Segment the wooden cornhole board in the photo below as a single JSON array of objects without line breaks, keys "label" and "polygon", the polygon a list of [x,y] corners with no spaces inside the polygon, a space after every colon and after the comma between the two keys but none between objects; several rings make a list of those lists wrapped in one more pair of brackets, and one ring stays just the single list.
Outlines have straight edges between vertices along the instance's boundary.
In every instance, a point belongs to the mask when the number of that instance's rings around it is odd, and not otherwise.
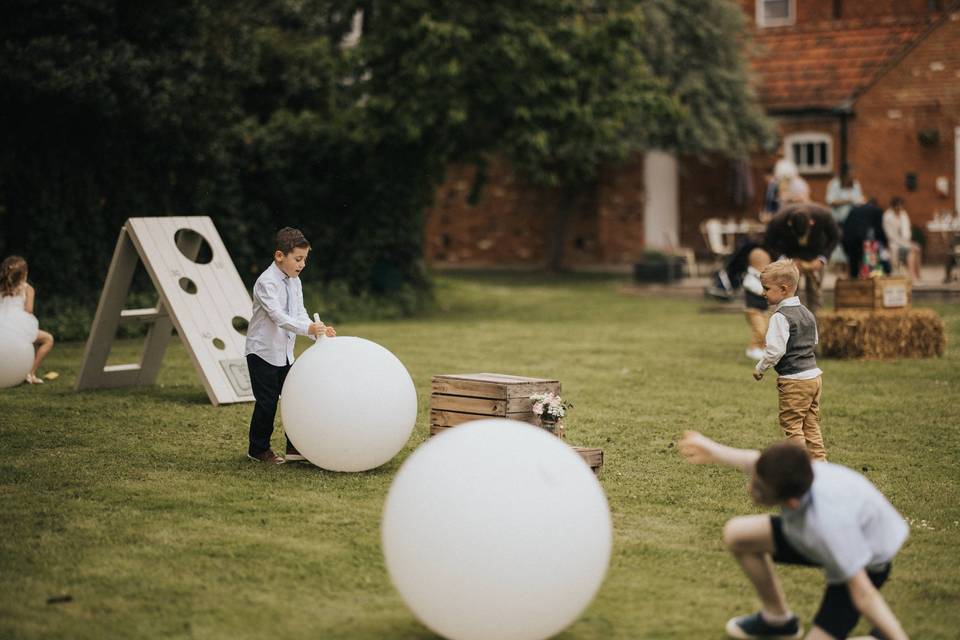
[{"label": "wooden cornhole board", "polygon": [[[436,435],[466,422],[494,417],[504,418],[539,425],[537,417],[532,411],[533,402],[529,397],[536,394],[551,393],[559,395],[561,391],[561,384],[558,380],[527,377],[493,373],[435,375],[432,379],[432,390],[430,402],[430,436]],[[603,450],[598,448],[572,447],[596,474],[603,466]],[[562,431],[556,435],[563,437]]]},{"label": "wooden cornhole board", "polygon": [[[246,327],[252,312],[251,299],[211,219],[205,216],[129,218],[121,230],[84,354],[76,390],[152,385],[155,381],[174,328],[186,347],[211,402],[215,405],[254,401],[244,354],[245,337],[235,326]],[[106,366],[106,362],[119,325],[126,322],[146,323],[150,325],[139,363]],[[160,297],[155,309],[123,309],[138,261],[143,263]],[[201,251],[204,239],[209,246],[211,259],[205,261]]]}]

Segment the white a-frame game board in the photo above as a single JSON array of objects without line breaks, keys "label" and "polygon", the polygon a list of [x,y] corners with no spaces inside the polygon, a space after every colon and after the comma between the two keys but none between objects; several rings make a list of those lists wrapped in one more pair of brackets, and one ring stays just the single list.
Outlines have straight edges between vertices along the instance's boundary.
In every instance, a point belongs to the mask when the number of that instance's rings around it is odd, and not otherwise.
[{"label": "white a-frame game board", "polygon": [[[244,331],[251,314],[251,299],[211,219],[205,216],[129,218],[121,230],[87,344],[76,386],[76,390],[151,385],[155,380],[174,328],[187,349],[211,402],[215,405],[253,400],[248,371],[244,357]],[[126,322],[150,324],[140,363],[106,365],[119,324]],[[138,261],[143,263],[160,297],[155,309],[123,309]],[[205,240],[210,251],[200,252]]]}]

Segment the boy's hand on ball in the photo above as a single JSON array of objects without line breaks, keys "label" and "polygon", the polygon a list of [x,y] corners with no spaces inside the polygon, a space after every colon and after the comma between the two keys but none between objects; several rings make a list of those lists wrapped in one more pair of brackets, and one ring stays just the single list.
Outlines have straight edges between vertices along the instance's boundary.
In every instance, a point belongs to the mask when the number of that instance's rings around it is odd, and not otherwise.
[{"label": "boy's hand on ball", "polygon": [[337,335],[335,330],[334,327],[330,326],[326,326],[325,329],[325,336],[328,337],[334,337]]},{"label": "boy's hand on ball", "polygon": [[753,378],[758,381],[760,381],[763,377],[763,373],[755,371],[753,373]]},{"label": "boy's hand on ball", "polygon": [[323,335],[327,328],[323,322],[317,322],[311,323],[308,329],[309,335],[314,336],[318,336]]}]

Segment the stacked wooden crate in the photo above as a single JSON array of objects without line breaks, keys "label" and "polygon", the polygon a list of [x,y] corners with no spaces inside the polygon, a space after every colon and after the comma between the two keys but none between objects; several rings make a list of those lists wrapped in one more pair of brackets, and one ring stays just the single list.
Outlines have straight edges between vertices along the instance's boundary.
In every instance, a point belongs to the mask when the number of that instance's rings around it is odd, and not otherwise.
[{"label": "stacked wooden crate", "polygon": [[[433,377],[430,407],[430,434],[434,435],[467,422],[494,417],[516,420],[539,426],[538,418],[532,411],[534,402],[530,397],[537,394],[552,393],[560,396],[561,384],[556,380],[490,373],[437,375]],[[602,449],[573,447],[596,473],[602,467],[603,457]]]},{"label": "stacked wooden crate", "polygon": [[905,310],[911,308],[912,296],[911,282],[908,278],[895,276],[863,279],[837,279],[835,287],[835,307],[837,311],[844,309],[892,310]]}]

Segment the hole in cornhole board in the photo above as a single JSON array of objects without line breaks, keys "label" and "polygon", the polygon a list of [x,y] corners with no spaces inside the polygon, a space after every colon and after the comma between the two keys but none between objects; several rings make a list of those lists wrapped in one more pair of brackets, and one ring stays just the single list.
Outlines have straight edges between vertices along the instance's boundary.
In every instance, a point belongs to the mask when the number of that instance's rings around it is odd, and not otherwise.
[{"label": "hole in cornhole board", "polygon": [[241,316],[234,316],[231,322],[234,329],[239,333],[245,336],[247,333],[249,322],[247,319]]},{"label": "hole in cornhole board", "polygon": [[198,264],[207,264],[211,262],[213,257],[212,248],[206,239],[199,233],[193,229],[183,228],[175,232],[174,240],[177,247],[186,258]]},{"label": "hole in cornhole board", "polygon": [[214,346],[215,347],[220,350],[224,350],[226,346],[225,342],[222,339],[218,338],[213,338],[212,342]]},{"label": "hole in cornhole board", "polygon": [[196,294],[198,290],[196,285],[194,281],[189,278],[185,277],[181,277],[178,282],[182,290],[189,294],[194,295]]}]

